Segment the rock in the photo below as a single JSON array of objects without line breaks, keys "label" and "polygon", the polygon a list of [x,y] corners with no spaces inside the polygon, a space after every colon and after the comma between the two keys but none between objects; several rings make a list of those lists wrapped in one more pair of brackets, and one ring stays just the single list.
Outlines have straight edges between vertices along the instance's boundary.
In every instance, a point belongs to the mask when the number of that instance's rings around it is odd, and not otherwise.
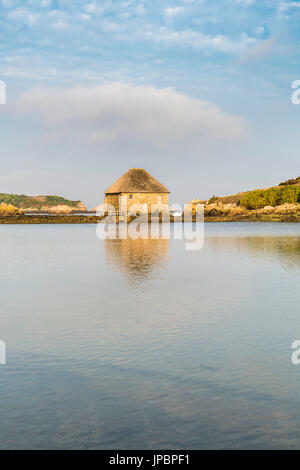
[{"label": "rock", "polygon": [[77,203],[77,205],[75,209],[76,210],[81,211],[79,212],[83,211],[87,211],[87,209],[84,203],[80,201],[81,202]]},{"label": "rock", "polygon": [[73,206],[65,204],[59,204],[54,206],[45,204],[41,205],[39,209],[35,207],[28,207],[24,209],[23,207],[20,211],[24,213],[33,212],[46,212],[56,214],[69,214],[69,213],[78,211],[80,212],[84,212],[87,210],[85,205],[81,202],[76,204],[76,206]]},{"label": "rock", "polygon": [[299,212],[300,210],[300,204],[283,204],[274,208],[275,209],[275,213],[284,215],[285,214],[294,214]]},{"label": "rock", "polygon": [[96,212],[100,209],[101,205],[99,205],[101,204],[97,205],[90,209],[91,212]]},{"label": "rock", "polygon": [[246,212],[247,212],[245,208],[235,205],[237,204],[231,203],[223,204],[219,202],[215,203],[213,203],[206,206],[205,209],[205,215],[211,216],[234,215],[242,214]]},{"label": "rock", "polygon": [[194,205],[201,204],[205,205],[207,204],[207,200],[202,200],[195,198],[197,199],[194,199],[187,203],[190,204]]},{"label": "rock", "polygon": [[265,206],[262,210],[261,208],[261,213],[266,214],[273,213],[274,211],[274,207],[272,206]]},{"label": "rock", "polygon": [[67,214],[72,212],[77,209],[77,208],[66,205],[59,205],[55,206],[44,206],[42,207],[42,211],[58,214]]}]

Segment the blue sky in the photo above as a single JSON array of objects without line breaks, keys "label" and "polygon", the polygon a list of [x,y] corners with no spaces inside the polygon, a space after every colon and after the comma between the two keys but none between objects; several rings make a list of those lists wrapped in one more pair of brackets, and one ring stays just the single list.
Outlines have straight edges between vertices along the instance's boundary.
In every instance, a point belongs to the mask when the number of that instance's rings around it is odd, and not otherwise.
[{"label": "blue sky", "polygon": [[300,116],[300,107],[291,103],[291,83],[300,78],[300,1],[262,0],[241,0],[115,1],[45,0],[39,1],[0,0],[0,77],[7,85],[7,105],[0,105],[0,125],[2,173],[0,177],[0,191],[31,194],[48,193],[83,199],[89,206],[100,201],[103,192],[116,178],[130,167],[145,167],[170,188],[175,202],[185,202],[194,197],[204,198],[275,184],[283,179],[300,175],[298,143]]}]

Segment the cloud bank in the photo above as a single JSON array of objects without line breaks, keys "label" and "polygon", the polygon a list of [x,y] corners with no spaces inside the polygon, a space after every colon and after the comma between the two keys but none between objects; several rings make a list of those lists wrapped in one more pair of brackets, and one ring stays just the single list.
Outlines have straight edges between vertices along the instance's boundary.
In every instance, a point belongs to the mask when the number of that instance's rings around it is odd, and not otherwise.
[{"label": "cloud bank", "polygon": [[170,150],[180,144],[197,147],[210,142],[230,142],[242,139],[246,132],[246,125],[241,117],[227,113],[214,103],[194,98],[170,88],[156,88],[152,86],[138,86],[121,83],[109,83],[98,86],[90,87],[77,86],[69,89],[35,88],[22,94],[17,102],[17,111],[27,115],[34,116],[42,126],[43,131],[53,140],[70,139],[74,142],[79,139],[81,143],[85,143],[89,145],[117,145],[121,150],[123,144],[130,142],[131,144],[138,143],[140,147],[148,149],[158,147]]}]

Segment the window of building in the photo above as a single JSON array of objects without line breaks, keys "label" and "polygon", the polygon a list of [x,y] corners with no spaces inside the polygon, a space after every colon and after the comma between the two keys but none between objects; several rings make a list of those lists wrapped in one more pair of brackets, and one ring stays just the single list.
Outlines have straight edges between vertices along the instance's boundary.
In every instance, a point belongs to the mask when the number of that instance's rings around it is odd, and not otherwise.
[{"label": "window of building", "polygon": [[129,197],[129,199],[132,199],[132,194],[130,194]]}]

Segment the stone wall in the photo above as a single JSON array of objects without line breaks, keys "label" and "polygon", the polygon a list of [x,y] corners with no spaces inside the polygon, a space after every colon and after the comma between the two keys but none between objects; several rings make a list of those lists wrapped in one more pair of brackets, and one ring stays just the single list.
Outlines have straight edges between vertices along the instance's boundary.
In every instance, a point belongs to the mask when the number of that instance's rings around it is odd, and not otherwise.
[{"label": "stone wall", "polygon": [[116,211],[118,212],[119,208],[119,195],[117,194],[106,194],[105,197],[104,204],[108,204],[114,206]]},{"label": "stone wall", "polygon": [[151,210],[151,205],[158,205],[161,209],[165,205],[169,206],[169,193],[121,193],[120,195],[110,194],[105,195],[105,203],[113,205],[115,207],[116,211],[125,212],[125,208],[127,207],[127,212],[131,213],[130,208],[134,210],[133,206],[136,204],[147,204],[147,209],[149,213]]}]

